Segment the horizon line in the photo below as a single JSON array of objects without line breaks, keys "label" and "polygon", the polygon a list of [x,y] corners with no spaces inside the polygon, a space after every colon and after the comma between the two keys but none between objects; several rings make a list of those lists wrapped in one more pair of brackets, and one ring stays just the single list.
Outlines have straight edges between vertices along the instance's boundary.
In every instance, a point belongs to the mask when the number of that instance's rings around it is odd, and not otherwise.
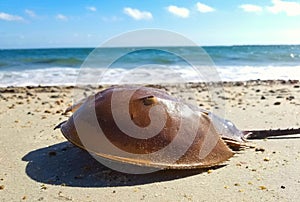
[{"label": "horizon line", "polygon": [[50,47],[52,46],[46,47],[5,47],[1,48],[0,46],[0,50],[20,50],[39,49],[87,49],[106,48],[129,48],[148,47],[157,47],[155,48],[164,47],[228,47],[247,46],[300,46],[300,44],[285,44],[281,43],[283,44],[245,44],[219,45],[199,45],[198,43],[198,46],[122,46],[102,47],[84,46],[64,46]]}]

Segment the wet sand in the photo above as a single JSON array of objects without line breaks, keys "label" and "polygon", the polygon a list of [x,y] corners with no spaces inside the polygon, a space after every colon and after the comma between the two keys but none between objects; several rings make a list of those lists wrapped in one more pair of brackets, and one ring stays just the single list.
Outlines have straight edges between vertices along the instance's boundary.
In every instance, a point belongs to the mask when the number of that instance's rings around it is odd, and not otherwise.
[{"label": "wet sand", "polygon": [[[300,196],[300,135],[295,135],[282,138],[275,138],[264,140],[256,140],[249,142],[253,147],[239,153],[219,167],[199,170],[161,171],[144,175],[133,175],[116,172],[100,164],[87,153],[75,147],[66,141],[59,130],[52,130],[57,124],[67,119],[72,114],[62,115],[65,109],[72,104],[72,98],[73,94],[85,96],[101,89],[95,88],[78,89],[73,87],[18,87],[0,88],[0,141],[1,145],[0,154],[0,201],[154,201],[297,201]],[[213,92],[203,84],[189,84],[163,87],[169,92],[187,101],[214,112],[220,113],[243,130],[290,128],[300,128],[300,81],[249,81],[247,82],[228,82],[223,84],[223,91]],[[218,100],[211,99],[215,92]]]}]

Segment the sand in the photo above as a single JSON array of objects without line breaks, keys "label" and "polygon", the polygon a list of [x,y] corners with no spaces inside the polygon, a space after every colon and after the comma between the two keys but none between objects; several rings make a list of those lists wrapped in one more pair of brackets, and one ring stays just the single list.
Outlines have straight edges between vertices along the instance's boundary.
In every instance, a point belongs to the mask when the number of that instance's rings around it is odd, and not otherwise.
[{"label": "sand", "polygon": [[[68,143],[59,130],[52,130],[61,121],[67,120],[71,114],[61,115],[65,108],[72,104],[73,87],[53,87],[12,87],[0,89],[0,141],[1,145],[0,154],[0,201],[7,201],[222,201],[299,201],[300,193],[300,135],[262,140],[255,140],[250,142],[253,147],[239,153],[219,167],[199,170],[161,171],[144,175],[133,175],[116,172],[100,164],[87,153]],[[225,108],[209,98],[209,93],[204,84],[188,84],[179,86],[170,86],[166,89],[172,93],[209,110],[216,111],[223,109],[223,115],[237,125],[239,129],[248,130],[259,129],[300,128],[300,94],[299,81],[250,81],[247,82],[224,83],[224,94],[219,95],[225,104]],[[76,92],[88,94],[100,90],[93,88],[78,90]]]}]

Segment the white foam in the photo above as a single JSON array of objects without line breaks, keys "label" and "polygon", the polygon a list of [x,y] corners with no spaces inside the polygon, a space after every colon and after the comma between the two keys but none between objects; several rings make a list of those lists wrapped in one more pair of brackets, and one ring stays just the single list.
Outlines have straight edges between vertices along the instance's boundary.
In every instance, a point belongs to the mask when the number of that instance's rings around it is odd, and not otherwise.
[{"label": "white foam", "polygon": [[262,80],[272,80],[281,79],[286,80],[291,79],[300,80],[300,66],[286,66],[274,67],[270,66],[266,67],[240,66],[221,66],[216,68],[218,75],[211,79],[203,78],[210,76],[209,73],[216,74],[214,71],[210,72],[211,70],[204,67],[199,68],[200,74],[196,72],[193,68],[189,68],[176,66],[165,68],[155,68],[143,67],[136,70],[128,70],[120,68],[110,69],[105,69],[101,68],[95,69],[82,69],[63,67],[57,67],[42,69],[36,69],[17,71],[0,71],[0,87],[15,86],[24,86],[31,85],[35,86],[40,85],[77,85],[78,83],[103,84],[137,83],[170,83],[211,81],[219,76],[220,80],[218,81],[241,81],[261,79]]},{"label": "white foam", "polygon": [[40,85],[74,85],[75,82],[78,74],[78,68],[77,70],[73,68],[49,68],[47,69],[34,69],[18,71],[0,71],[0,85],[1,87],[12,86],[24,86],[31,85],[35,86]]},{"label": "white foam", "polygon": [[217,69],[223,81],[239,81],[254,80],[258,79],[263,80],[299,80],[300,78],[300,66],[280,66],[276,67],[272,66],[259,66],[261,67],[254,66],[256,67],[250,66],[231,66],[223,67],[225,66],[221,67],[218,67]]}]

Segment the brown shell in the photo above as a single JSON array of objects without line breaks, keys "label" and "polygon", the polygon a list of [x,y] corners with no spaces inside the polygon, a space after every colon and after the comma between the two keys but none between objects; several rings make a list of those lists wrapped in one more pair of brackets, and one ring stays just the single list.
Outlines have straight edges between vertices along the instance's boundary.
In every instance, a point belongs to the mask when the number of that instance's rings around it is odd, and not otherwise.
[{"label": "brown shell", "polygon": [[[78,108],[68,120],[60,126],[63,134],[68,140],[77,146],[86,150],[100,157],[124,163],[145,166],[161,168],[181,169],[211,167],[219,164],[227,160],[235,154],[227,145],[216,131],[208,114],[200,110],[196,110],[169,95],[165,92],[154,88],[140,87],[125,87],[112,87],[87,98]],[[147,136],[153,131],[158,133],[151,136]],[[128,125],[128,120],[136,126]],[[120,128],[120,123],[123,128],[125,123],[126,130]],[[67,111],[73,110],[70,107]],[[119,120],[118,124],[115,119]]]}]

